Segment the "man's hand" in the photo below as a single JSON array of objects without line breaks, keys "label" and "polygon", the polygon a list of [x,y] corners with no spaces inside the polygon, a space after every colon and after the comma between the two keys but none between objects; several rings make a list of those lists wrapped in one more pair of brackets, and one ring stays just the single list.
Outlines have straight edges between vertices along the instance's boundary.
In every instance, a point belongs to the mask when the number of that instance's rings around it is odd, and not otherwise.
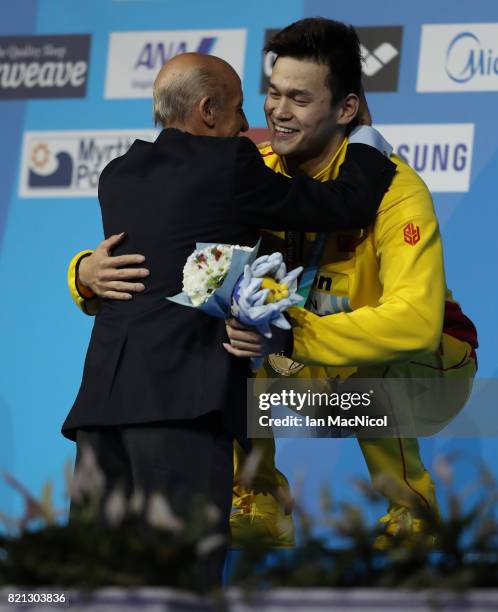
[{"label": "man's hand", "polygon": [[81,260],[78,271],[78,281],[84,286],[91,289],[98,297],[121,300],[127,300],[132,299],[132,293],[144,291],[145,285],[132,281],[149,276],[149,270],[145,268],[135,268],[123,267],[139,264],[145,261],[145,256],[138,254],[115,256],[111,255],[112,250],[125,238],[125,232],[111,236],[99,244],[93,254]]},{"label": "man's hand", "polygon": [[237,357],[247,358],[256,357],[262,357],[272,353],[277,353],[281,351],[290,349],[292,342],[292,330],[282,330],[272,326],[272,338],[266,338],[252,327],[248,327],[242,324],[237,320],[233,318],[226,321],[226,328],[230,343],[223,343],[225,350],[229,353]]}]

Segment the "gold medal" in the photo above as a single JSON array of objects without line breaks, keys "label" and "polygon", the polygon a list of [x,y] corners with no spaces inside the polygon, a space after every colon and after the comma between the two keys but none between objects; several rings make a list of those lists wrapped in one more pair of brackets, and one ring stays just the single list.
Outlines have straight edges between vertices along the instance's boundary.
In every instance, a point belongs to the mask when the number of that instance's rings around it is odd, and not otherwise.
[{"label": "gold medal", "polygon": [[268,357],[268,362],[274,371],[282,376],[291,376],[297,373],[304,368],[304,364],[302,364],[292,359],[279,354],[269,354]]}]

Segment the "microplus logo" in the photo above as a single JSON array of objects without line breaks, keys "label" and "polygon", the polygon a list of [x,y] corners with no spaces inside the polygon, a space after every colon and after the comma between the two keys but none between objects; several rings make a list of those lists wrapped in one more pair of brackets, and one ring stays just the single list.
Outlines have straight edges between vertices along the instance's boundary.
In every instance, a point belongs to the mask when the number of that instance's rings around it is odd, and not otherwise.
[{"label": "microplus logo", "polygon": [[417,86],[417,91],[422,92],[498,91],[498,23],[480,24],[423,25],[422,31]]},{"label": "microplus logo", "polygon": [[100,173],[111,160],[125,153],[137,138],[144,140],[153,141],[157,135],[156,130],[109,130],[105,131],[56,131],[26,132],[24,136],[19,193],[20,197],[38,198],[51,197],[96,197]]},{"label": "microplus logo", "polygon": [[176,55],[186,52],[195,52],[215,55],[224,59],[232,65],[242,79],[245,54],[246,30],[242,29],[226,30],[146,31],[138,32],[114,32],[110,34],[105,91],[105,98],[150,98],[155,77],[163,64]]},{"label": "microplus logo", "polygon": [[469,188],[473,148],[474,124],[400,124],[398,125],[375,125],[392,145],[396,154],[413,168],[421,177],[432,192],[467,192]]},{"label": "microplus logo", "polygon": [[90,44],[90,34],[73,35],[15,36],[0,37],[0,99],[59,98],[76,98],[85,96],[88,73],[88,63]]}]

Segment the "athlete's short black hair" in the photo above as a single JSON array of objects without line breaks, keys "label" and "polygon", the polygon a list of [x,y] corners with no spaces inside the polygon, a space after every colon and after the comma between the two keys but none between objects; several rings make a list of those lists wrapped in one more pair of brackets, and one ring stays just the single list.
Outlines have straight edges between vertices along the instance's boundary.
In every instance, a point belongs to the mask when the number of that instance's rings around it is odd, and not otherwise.
[{"label": "athlete's short black hair", "polygon": [[277,33],[266,45],[264,51],[275,53],[277,57],[289,57],[297,59],[310,60],[329,66],[329,75],[326,83],[332,93],[332,101],[334,105],[350,93],[359,95],[361,88],[362,62],[359,39],[353,27],[340,22],[320,17],[303,19],[292,24]]}]

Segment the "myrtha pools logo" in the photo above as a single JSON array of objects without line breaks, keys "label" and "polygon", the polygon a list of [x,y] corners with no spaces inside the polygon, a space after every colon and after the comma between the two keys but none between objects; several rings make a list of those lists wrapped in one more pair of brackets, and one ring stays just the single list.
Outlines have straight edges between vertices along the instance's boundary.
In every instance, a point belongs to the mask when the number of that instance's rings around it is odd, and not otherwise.
[{"label": "myrtha pools logo", "polygon": [[423,25],[422,33],[417,90],[423,92],[492,91],[498,90],[498,24],[494,23],[482,24]]},{"label": "myrtha pools logo", "polygon": [[215,55],[224,59],[233,66],[242,79],[245,50],[246,30],[242,29],[235,30],[203,30],[124,32],[115,32],[110,34],[105,92],[105,98],[151,98],[154,80],[162,64],[178,54],[186,52],[195,52]]},{"label": "myrtha pools logo", "polygon": [[67,131],[47,132],[25,132],[22,157],[20,185],[19,193],[21,197],[92,197],[96,195],[100,173],[111,160],[125,153],[137,138],[151,141],[157,136],[154,130],[111,130],[109,131],[87,131],[71,132]]},{"label": "myrtha pools logo", "polygon": [[73,169],[73,160],[70,154],[66,151],[60,151],[55,154],[47,142],[40,142],[33,144],[29,161],[29,172],[28,183],[29,187],[38,187],[42,188],[53,187],[67,187],[71,184]]}]

